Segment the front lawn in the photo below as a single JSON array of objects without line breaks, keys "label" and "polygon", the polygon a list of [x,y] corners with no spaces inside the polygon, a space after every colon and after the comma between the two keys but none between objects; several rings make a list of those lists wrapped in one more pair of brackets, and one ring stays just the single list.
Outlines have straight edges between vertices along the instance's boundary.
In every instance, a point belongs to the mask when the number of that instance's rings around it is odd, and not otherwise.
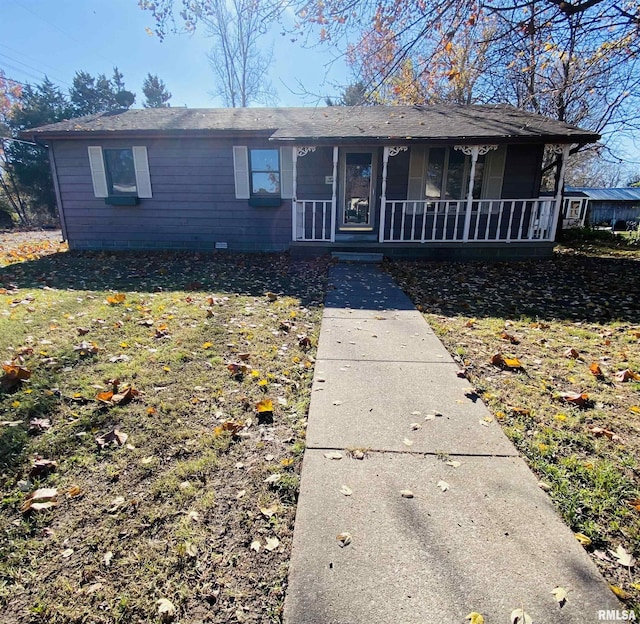
[{"label": "front lawn", "polygon": [[538,477],[542,488],[548,491],[564,519],[591,554],[616,594],[634,605],[640,602],[640,569],[626,565],[614,554],[620,545],[628,552],[640,556],[640,300],[640,249],[604,248],[592,243],[580,249],[560,248],[551,260],[492,264],[475,263],[395,262],[387,265],[461,366],[460,375],[466,375]]},{"label": "front lawn", "polygon": [[27,623],[269,622],[281,620],[313,365],[327,270],[326,261],[292,262],[286,257],[179,254],[57,254],[8,265],[0,270],[0,350],[6,366],[0,385],[0,606],[2,624]]}]

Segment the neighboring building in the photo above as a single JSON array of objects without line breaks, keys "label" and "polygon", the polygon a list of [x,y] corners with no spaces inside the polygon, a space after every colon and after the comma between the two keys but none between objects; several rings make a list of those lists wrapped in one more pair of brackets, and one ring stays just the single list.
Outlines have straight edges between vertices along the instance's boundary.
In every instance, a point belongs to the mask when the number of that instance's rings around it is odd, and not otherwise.
[{"label": "neighboring building", "polygon": [[565,187],[563,209],[564,227],[582,227],[586,225],[605,225],[617,229],[626,229],[626,223],[640,223],[640,187],[610,188]]},{"label": "neighboring building", "polygon": [[572,145],[597,141],[597,134],[506,106],[472,106],[438,105],[305,108],[190,109],[172,108],[132,110],[91,115],[26,131],[23,135],[49,147],[62,227],[71,249],[153,248],[212,249],[321,253],[333,250],[378,250],[386,254],[462,258],[485,257],[524,257],[550,254],[553,244],[560,197],[539,198],[543,151],[547,144],[566,156]]}]

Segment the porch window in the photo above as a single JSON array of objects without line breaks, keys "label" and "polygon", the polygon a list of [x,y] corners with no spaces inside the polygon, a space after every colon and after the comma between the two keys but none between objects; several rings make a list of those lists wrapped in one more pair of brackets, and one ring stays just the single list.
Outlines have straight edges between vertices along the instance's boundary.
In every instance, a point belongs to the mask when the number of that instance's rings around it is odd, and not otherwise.
[{"label": "porch window", "polygon": [[280,197],[280,174],[279,149],[249,149],[249,156],[251,197]]}]

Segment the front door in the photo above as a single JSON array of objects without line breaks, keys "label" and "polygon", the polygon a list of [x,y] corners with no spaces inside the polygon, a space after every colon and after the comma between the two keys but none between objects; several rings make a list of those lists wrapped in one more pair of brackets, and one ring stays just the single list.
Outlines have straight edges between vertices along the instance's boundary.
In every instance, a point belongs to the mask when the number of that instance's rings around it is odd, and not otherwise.
[{"label": "front door", "polygon": [[344,150],[341,155],[340,180],[340,207],[339,230],[345,232],[371,232],[374,227],[376,154],[373,150],[361,149]]}]

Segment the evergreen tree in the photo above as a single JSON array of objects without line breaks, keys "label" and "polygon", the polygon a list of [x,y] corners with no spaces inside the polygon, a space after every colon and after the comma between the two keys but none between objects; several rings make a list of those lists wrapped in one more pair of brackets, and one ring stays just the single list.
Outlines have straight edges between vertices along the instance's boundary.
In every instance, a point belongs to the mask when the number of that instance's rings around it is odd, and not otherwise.
[{"label": "evergreen tree", "polygon": [[143,103],[143,108],[155,108],[170,107],[169,101],[172,95],[167,89],[165,83],[156,76],[149,73],[145,79],[142,88],[145,99]]}]

